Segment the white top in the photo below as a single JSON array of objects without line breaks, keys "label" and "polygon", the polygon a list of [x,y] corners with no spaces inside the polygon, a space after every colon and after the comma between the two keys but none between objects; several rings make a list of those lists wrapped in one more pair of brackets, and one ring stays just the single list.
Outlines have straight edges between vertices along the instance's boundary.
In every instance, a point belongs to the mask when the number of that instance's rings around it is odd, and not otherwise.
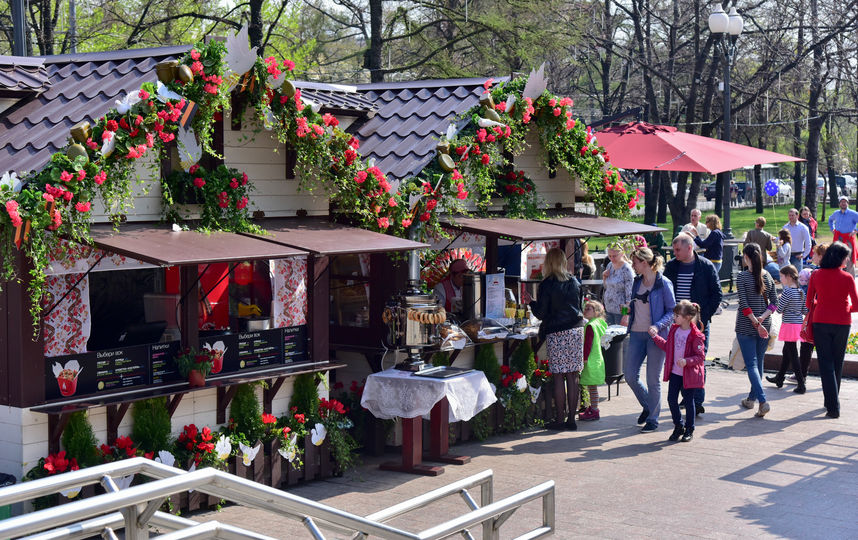
[{"label": "white top", "polygon": [[469,420],[497,400],[493,389],[482,371],[476,370],[462,375],[441,379],[416,376],[409,372],[392,369],[368,375],[360,404],[378,418],[387,419],[398,417],[406,418],[429,417],[432,407],[444,397],[449,400],[449,421]]},{"label": "white top", "polygon": [[696,227],[690,222],[682,227],[682,232],[688,232],[691,230],[696,228],[698,234],[701,239],[706,239],[710,232],[710,229],[700,220],[696,226]]},{"label": "white top", "polygon": [[802,252],[802,258],[806,258],[809,254],[811,250],[812,244],[810,232],[806,225],[797,221],[795,225],[791,225],[788,221],[782,228],[789,231],[792,240],[792,244],[791,248],[793,252]]}]

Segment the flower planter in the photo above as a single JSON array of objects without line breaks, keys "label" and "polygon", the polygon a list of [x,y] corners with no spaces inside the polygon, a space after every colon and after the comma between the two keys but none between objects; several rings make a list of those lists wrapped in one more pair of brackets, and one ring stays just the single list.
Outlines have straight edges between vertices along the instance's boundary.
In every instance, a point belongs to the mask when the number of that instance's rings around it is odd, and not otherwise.
[{"label": "flower planter", "polygon": [[188,382],[190,387],[202,387],[206,385],[205,376],[198,370],[191,370],[188,375]]},{"label": "flower planter", "polygon": [[263,446],[264,455],[264,467],[265,473],[264,484],[275,488],[279,488],[284,479],[284,474],[285,470],[283,464],[285,460],[278,451],[281,445],[279,439],[274,439]]}]

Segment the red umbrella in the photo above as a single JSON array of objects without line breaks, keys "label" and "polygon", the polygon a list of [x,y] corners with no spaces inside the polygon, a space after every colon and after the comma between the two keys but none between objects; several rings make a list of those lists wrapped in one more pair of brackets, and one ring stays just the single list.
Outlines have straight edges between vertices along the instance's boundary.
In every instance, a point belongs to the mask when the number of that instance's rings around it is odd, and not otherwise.
[{"label": "red umbrella", "polygon": [[677,171],[718,173],[754,165],[767,163],[805,161],[804,159],[711,138],[678,131],[675,127],[657,125],[641,122],[633,122],[596,132],[597,143],[605,148],[614,167],[626,169]]}]

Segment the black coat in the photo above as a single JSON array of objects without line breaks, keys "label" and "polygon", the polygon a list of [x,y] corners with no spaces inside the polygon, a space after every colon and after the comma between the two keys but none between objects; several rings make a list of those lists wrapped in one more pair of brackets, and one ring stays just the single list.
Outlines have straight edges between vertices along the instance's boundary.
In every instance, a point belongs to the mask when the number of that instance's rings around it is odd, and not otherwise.
[{"label": "black coat", "polygon": [[542,321],[540,333],[549,334],[566,330],[577,327],[582,320],[580,287],[580,283],[573,275],[566,281],[559,281],[553,277],[545,278],[538,287],[537,300],[531,301],[530,306],[534,316]]},{"label": "black coat", "polygon": [[[691,288],[691,301],[700,305],[700,321],[707,326],[717,310],[722,298],[721,285],[713,264],[708,260],[695,254],[694,271]],[[674,258],[664,265],[663,275],[671,281],[676,291],[680,261]]]}]

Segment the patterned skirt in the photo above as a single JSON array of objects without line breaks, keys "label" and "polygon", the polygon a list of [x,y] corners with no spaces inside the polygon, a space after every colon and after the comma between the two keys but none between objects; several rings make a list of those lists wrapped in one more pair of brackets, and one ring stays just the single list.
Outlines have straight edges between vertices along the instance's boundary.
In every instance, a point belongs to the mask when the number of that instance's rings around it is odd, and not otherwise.
[{"label": "patterned skirt", "polygon": [[546,338],[549,368],[552,373],[563,373],[580,372],[583,368],[583,356],[584,326],[563,331],[548,334]]}]

